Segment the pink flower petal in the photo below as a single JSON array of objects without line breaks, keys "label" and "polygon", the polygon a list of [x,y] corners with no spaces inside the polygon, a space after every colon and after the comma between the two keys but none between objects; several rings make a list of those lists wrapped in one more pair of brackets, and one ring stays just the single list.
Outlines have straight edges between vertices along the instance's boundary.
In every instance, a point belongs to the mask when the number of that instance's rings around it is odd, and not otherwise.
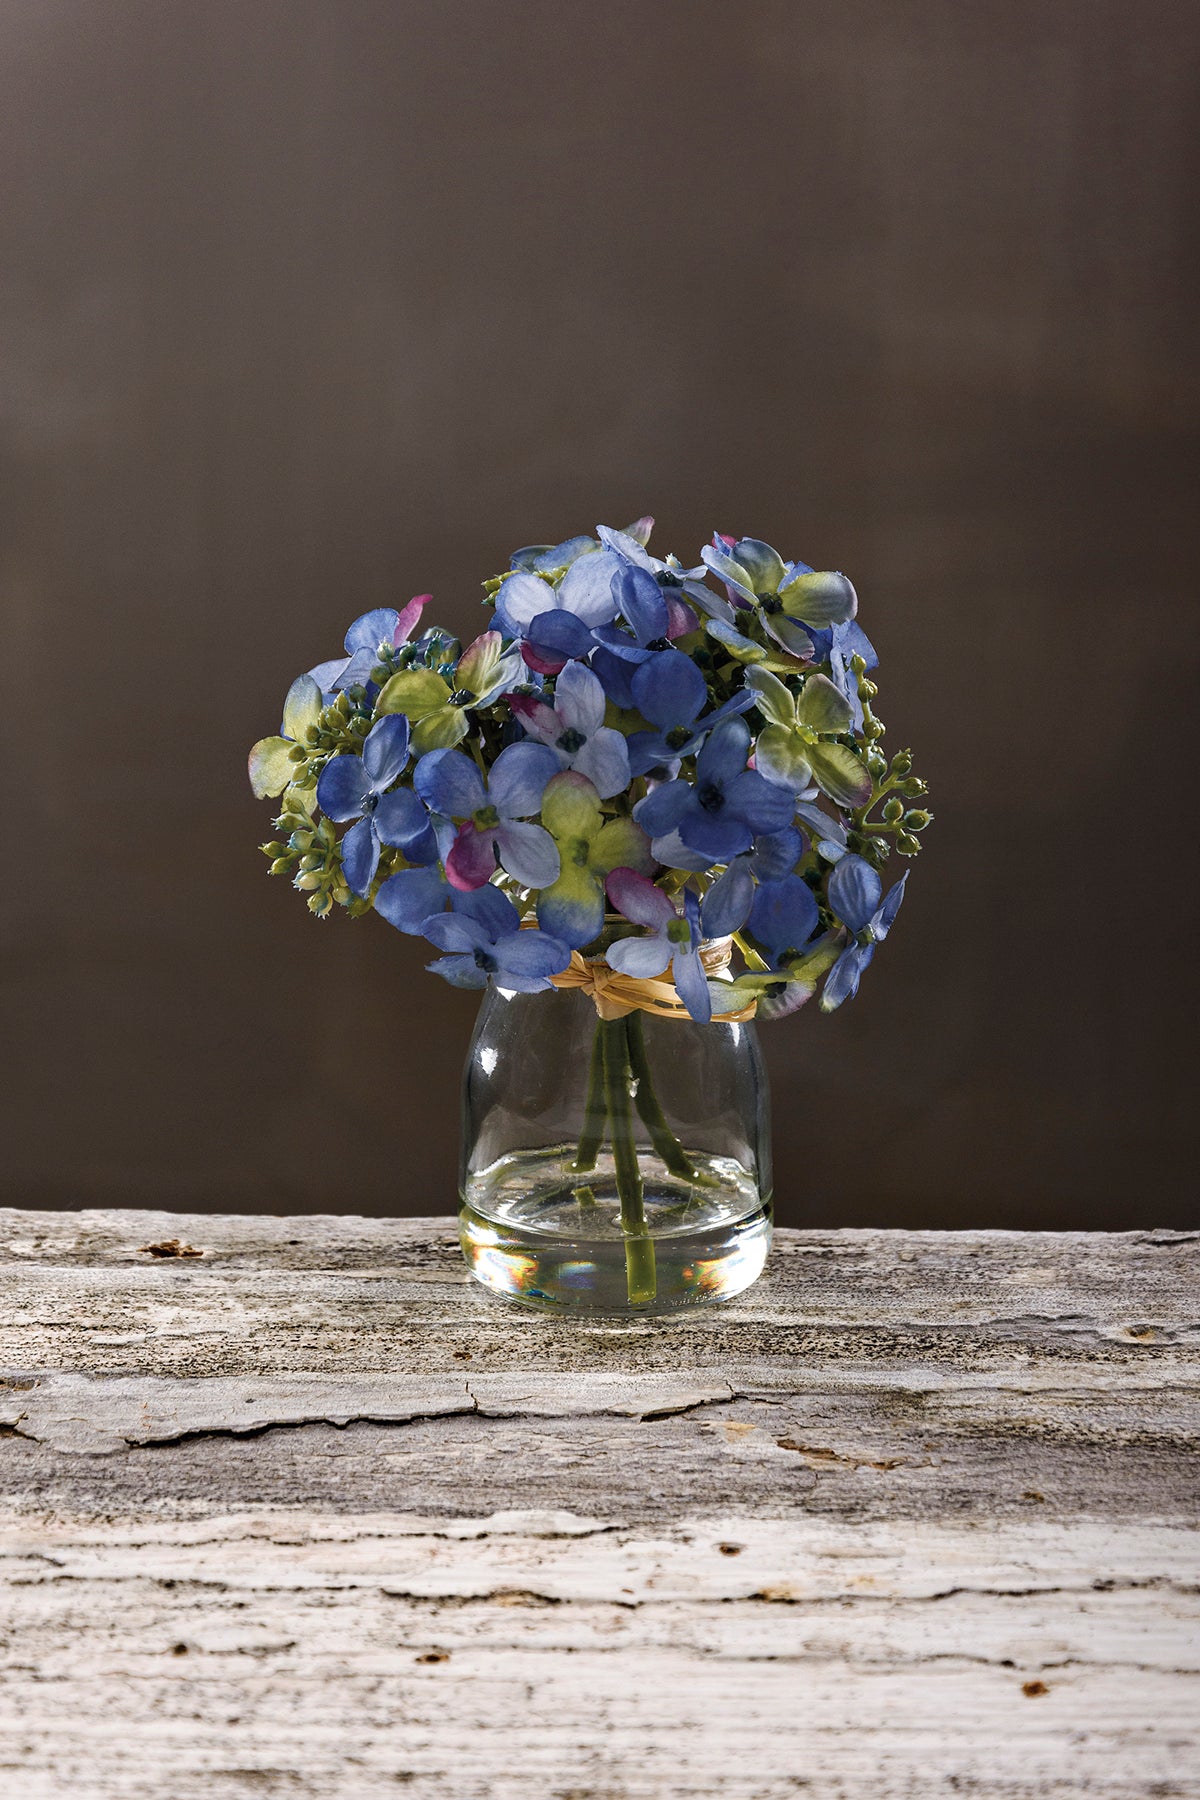
[{"label": "pink flower petal", "polygon": [[447,878],[451,885],[460,891],[473,891],[484,886],[496,870],[495,830],[481,831],[469,820],[459,828],[453,844],[445,858],[445,867]]}]

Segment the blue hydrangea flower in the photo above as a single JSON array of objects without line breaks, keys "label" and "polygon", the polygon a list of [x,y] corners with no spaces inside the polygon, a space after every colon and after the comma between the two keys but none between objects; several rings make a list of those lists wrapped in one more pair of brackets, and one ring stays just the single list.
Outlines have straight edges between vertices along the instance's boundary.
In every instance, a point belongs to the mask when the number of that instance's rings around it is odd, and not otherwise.
[{"label": "blue hydrangea flower", "polygon": [[819,926],[819,908],[812,890],[799,876],[788,874],[781,879],[768,882],[757,888],[749,914],[748,927],[754,939],[762,948],[773,969],[780,969],[787,962],[802,955]]},{"label": "blue hydrangea flower", "polygon": [[676,638],[697,627],[695,615],[679,596],[686,595],[704,607],[713,600],[713,595],[706,585],[707,569],[703,563],[685,570],[675,556],[669,555],[665,561],[652,556],[643,544],[627,533],[600,526],[597,533],[605,546],[620,555],[634,567],[651,576],[656,582],[667,605],[669,618],[675,627],[666,634]]},{"label": "blue hydrangea flower", "polygon": [[593,628],[610,623],[617,616],[618,604],[612,592],[615,575],[626,565],[614,552],[596,549],[573,560],[557,586],[523,568],[506,577],[496,596],[496,622],[511,637],[521,640],[522,655],[529,666],[544,674],[556,674],[568,660],[584,660],[594,646]]},{"label": "blue hydrangea flower", "polygon": [[692,1019],[708,1024],[713,1011],[707,980],[698,954],[702,936],[700,902],[691,890],[684,891],[682,911],[678,910],[667,895],[651,881],[631,870],[621,867],[608,876],[607,889],[612,904],[631,922],[647,928],[647,935],[619,938],[605,953],[610,967],[634,978],[649,979],[663,975],[670,966],[675,987]]},{"label": "blue hydrangea flower", "polygon": [[330,695],[356,685],[367,685],[381,645],[397,647],[409,640],[431,595],[416,596],[402,609],[376,608],[360,616],[348,629],[345,639],[345,656],[318,665],[308,672],[323,691]]},{"label": "blue hydrangea flower", "polygon": [[510,709],[522,722],[529,735],[553,749],[562,769],[574,769],[589,779],[602,800],[611,797],[629,786],[630,760],[626,740],[620,732],[604,725],[605,695],[600,680],[583,664],[570,660],[556,679],[552,706],[534,695],[511,694]]},{"label": "blue hydrangea flower", "polygon": [[409,722],[401,715],[391,715],[379,721],[366,736],[361,757],[342,753],[331,758],[322,769],[317,786],[317,800],[321,809],[335,822],[356,821],[341,841],[342,869],[349,888],[360,896],[367,894],[378,866],[381,844],[400,848],[412,861],[425,862],[437,853],[429,820],[424,807],[410,788],[389,792],[409,760]]},{"label": "blue hydrangea flower", "polygon": [[699,717],[708,697],[707,683],[701,670],[689,656],[671,648],[652,654],[634,670],[630,691],[637,710],[656,729],[631,735],[628,746],[631,773],[640,775],[655,767],[695,753],[707,734],[723,719],[745,711],[755,702],[751,691],[740,692],[711,713]]},{"label": "blue hydrangea flower", "polygon": [[613,704],[629,710],[635,705],[631,684],[637,666],[669,647],[671,640],[696,630],[698,621],[691,609],[665,592],[649,572],[628,564],[616,575],[613,592],[619,603],[622,622],[599,627],[594,634],[598,644],[591,662]]},{"label": "blue hydrangea flower", "polygon": [[856,994],[863,973],[873,957],[876,945],[886,937],[902,903],[907,873],[882,898],[882,883],[878,872],[861,857],[847,853],[830,873],[827,892],[830,909],[855,938],[841,954],[830,972],[821,997],[822,1011],[831,1012]]},{"label": "blue hydrangea flower", "polygon": [[[790,826],[777,832],[757,836],[750,850],[732,859],[705,894],[703,905],[703,920],[707,936],[725,936],[740,930],[750,915],[757,888],[765,883],[776,883],[791,875],[805,849],[804,835]],[[659,844],[660,857],[676,868],[692,868],[701,873],[709,867],[707,859],[691,856],[681,841],[663,840]]]},{"label": "blue hydrangea flower", "polygon": [[537,928],[521,929],[519,914],[509,899],[493,886],[486,886],[460,898],[453,912],[436,914],[424,920],[423,933],[444,954],[426,966],[460,988],[484,988],[490,980],[508,991],[536,992],[553,986],[550,977],[563,971],[570,963],[571,949]]},{"label": "blue hydrangea flower", "polygon": [[493,875],[498,864],[525,888],[540,889],[550,885],[559,877],[559,856],[552,837],[542,826],[525,822],[539,812],[546,783],[559,772],[559,760],[549,747],[526,741],[503,750],[493,764],[488,782],[465,754],[451,749],[435,750],[421,759],[414,772],[414,786],[431,811],[462,822],[444,862],[451,885],[464,890],[480,889]]},{"label": "blue hydrangea flower", "polygon": [[785,788],[746,767],[751,742],[749,730],[740,718],[726,718],[714,729],[697,755],[695,785],[678,778],[655,787],[634,809],[634,819],[655,839],[654,855],[662,862],[656,841],[674,832],[689,850],[706,855],[710,862],[726,862],[748,848],[757,834],[778,831],[792,823],[795,799]]}]

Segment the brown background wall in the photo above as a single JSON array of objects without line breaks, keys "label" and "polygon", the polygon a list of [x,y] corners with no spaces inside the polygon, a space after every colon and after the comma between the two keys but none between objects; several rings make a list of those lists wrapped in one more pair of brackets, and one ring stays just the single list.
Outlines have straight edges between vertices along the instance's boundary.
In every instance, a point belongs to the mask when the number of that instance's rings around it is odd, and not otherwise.
[{"label": "brown background wall", "polygon": [[516,544],[657,512],[657,545],[690,556],[715,526],[851,572],[880,653],[889,744],[915,744],[939,814],[900,923],[851,1008],[767,1027],[785,1222],[1121,1226],[1194,1220],[1188,971],[1195,868],[1189,711],[1195,667],[1195,137],[1199,32],[1192,6],[1007,0],[739,0],[494,0],[6,0],[0,12],[0,150],[7,188],[0,323],[3,440],[5,1192],[22,1203],[426,1212],[452,1205],[458,1075],[472,1003],[421,974],[422,949],[375,920],[318,926],[256,853],[270,820],[244,787],[245,748],[274,728],[290,675],[334,650],[357,612],[432,587],[446,623],[473,631],[479,583]]}]

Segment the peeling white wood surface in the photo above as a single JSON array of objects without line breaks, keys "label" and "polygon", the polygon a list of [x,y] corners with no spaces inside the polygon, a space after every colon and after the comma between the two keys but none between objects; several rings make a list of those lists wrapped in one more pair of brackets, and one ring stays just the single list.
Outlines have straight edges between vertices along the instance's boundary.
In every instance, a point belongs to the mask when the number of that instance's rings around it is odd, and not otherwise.
[{"label": "peeling white wood surface", "polygon": [[[233,1800],[271,1794],[303,1800],[486,1800],[923,1796],[1200,1796],[1200,1460],[1199,1235],[781,1233],[766,1279],[733,1305],[659,1323],[576,1326],[511,1309],[465,1281],[450,1222],[227,1218],[0,1212],[0,1793],[15,1800]],[[155,1257],[147,1247],[175,1240],[201,1254]]]}]

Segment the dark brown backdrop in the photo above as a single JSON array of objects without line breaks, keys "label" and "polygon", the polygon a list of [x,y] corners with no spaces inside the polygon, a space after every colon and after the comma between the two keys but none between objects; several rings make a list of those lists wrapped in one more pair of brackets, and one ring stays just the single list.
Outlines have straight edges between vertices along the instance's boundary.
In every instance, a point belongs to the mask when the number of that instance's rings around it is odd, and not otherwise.
[{"label": "dark brown backdrop", "polygon": [[426,1212],[453,1204],[457,1085],[472,1003],[421,974],[421,949],[374,920],[318,926],[256,854],[270,819],[244,786],[245,748],[276,725],[286,681],[336,646],[357,612],[432,587],[442,619],[466,633],[478,624],[478,585],[514,544],[658,513],[657,545],[690,556],[715,526],[851,572],[880,653],[888,742],[916,744],[938,816],[899,925],[852,1007],[767,1028],[785,1222],[1114,1226],[1189,1222],[1194,1108],[1186,996],[1195,860],[1188,712],[1195,666],[1195,236],[1191,202],[1200,33],[1190,5],[911,0],[604,0],[6,0],[0,15],[6,246],[2,274],[4,701],[5,1193],[22,1203]]}]

